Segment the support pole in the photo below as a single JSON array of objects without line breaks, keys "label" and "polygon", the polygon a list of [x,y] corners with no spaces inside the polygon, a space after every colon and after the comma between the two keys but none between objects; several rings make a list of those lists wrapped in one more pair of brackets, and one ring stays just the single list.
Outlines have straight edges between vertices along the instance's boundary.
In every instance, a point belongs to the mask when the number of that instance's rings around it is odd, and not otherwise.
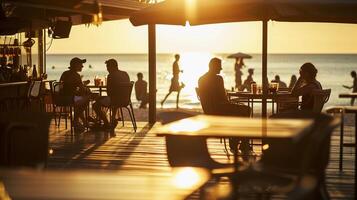
[{"label": "support pole", "polygon": [[43,74],[44,72],[44,49],[43,34],[43,30],[41,29],[39,30],[38,31],[38,62],[39,76]]},{"label": "support pole", "polygon": [[267,69],[267,47],[268,33],[268,29],[267,24],[268,26],[268,21],[263,21],[262,32],[262,55],[262,78],[263,88],[262,109],[262,118],[267,118],[267,102],[268,88]]},{"label": "support pole", "polygon": [[153,125],[156,121],[156,29],[155,24],[149,24],[148,26],[148,30],[149,56],[149,107],[149,123]]}]

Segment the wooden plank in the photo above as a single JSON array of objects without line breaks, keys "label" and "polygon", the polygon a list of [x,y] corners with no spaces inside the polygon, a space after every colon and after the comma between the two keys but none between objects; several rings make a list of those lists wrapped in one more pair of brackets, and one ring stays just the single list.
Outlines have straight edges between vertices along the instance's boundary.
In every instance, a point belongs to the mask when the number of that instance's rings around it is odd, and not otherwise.
[{"label": "wooden plank", "polygon": [[[84,170],[88,169],[103,170],[129,170],[136,174],[144,174],[148,173],[155,174],[165,174],[169,173],[171,169],[168,164],[166,155],[165,142],[163,137],[157,137],[149,131],[147,122],[138,122],[138,132],[135,133],[130,122],[126,122],[124,127],[118,126],[116,129],[116,137],[110,137],[108,133],[102,132],[89,132],[75,136],[71,136],[69,130],[64,129],[63,121],[60,128],[56,128],[53,123],[50,130],[50,146],[54,153],[49,156],[48,169],[77,169]],[[331,147],[330,162],[326,172],[327,187],[332,199],[353,199],[354,187],[354,158],[355,152],[353,148],[344,148],[344,168],[343,172],[339,172],[338,168],[339,156],[339,129],[335,129],[331,141]],[[234,159],[231,155],[229,160],[225,153],[223,144],[221,144],[219,139],[208,139],[209,150],[213,158],[219,162],[232,163]],[[346,142],[354,142],[354,127],[350,125],[346,125],[344,138]],[[254,150],[257,154],[261,153],[261,146],[254,146]],[[281,199],[281,196],[274,196],[273,199]]]}]

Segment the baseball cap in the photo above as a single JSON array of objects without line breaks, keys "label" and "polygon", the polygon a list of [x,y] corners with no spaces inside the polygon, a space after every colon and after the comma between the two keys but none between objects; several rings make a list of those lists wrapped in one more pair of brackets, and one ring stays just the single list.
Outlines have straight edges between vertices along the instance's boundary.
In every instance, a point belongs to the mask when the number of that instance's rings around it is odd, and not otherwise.
[{"label": "baseball cap", "polygon": [[77,64],[81,64],[86,63],[86,59],[81,59],[77,57],[75,57],[71,59],[70,64],[71,67]]}]

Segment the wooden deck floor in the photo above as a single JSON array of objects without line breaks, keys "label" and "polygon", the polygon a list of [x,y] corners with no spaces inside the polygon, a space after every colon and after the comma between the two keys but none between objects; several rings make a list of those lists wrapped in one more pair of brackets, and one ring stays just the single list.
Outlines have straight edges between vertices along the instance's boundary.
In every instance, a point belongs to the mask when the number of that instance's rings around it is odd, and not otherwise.
[{"label": "wooden deck floor", "polygon": [[[148,133],[150,127],[144,122],[138,123],[138,131],[134,134],[131,123],[127,122],[124,127],[118,126],[115,131],[117,136],[111,138],[108,133],[91,131],[75,136],[71,136],[69,131],[63,127],[57,128],[52,124],[50,130],[50,148],[54,151],[49,158],[48,169],[85,169],[108,170],[119,170],[123,169],[132,170],[136,173],[167,173],[170,169],[166,156],[165,143],[164,139]],[[339,172],[338,168],[339,136],[339,130],[336,129],[332,138],[331,158],[327,173],[327,184],[328,190],[332,199],[353,199],[354,178],[354,149],[350,148],[345,148],[345,153],[344,168],[343,172]],[[228,162],[227,158],[224,152],[224,146],[217,140],[209,140],[209,148],[211,153],[214,158],[222,162]],[[352,134],[355,127],[345,126],[345,141],[354,141]]]}]

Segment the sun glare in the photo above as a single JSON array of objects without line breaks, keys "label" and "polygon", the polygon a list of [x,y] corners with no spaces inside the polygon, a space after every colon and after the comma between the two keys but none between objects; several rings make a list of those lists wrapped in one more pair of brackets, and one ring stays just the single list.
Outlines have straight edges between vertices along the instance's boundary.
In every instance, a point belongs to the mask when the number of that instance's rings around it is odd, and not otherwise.
[{"label": "sun glare", "polygon": [[175,123],[170,126],[169,127],[170,131],[174,132],[194,132],[208,127],[208,124],[204,122],[196,121],[194,121],[190,119],[184,119],[180,121]]},{"label": "sun glare", "polygon": [[190,95],[190,99],[193,101],[197,101],[197,99],[195,91],[195,87],[197,87],[198,80],[200,76],[201,76],[208,71],[208,64],[210,59],[213,55],[209,53],[199,52],[192,52],[188,53],[182,53],[181,55],[180,64],[180,68],[184,71],[181,75],[180,80],[187,86],[183,89],[186,90]]},{"label": "sun glare", "polygon": [[200,180],[199,174],[196,172],[191,168],[185,168],[176,173],[173,179],[173,185],[174,185],[178,188],[190,188],[198,183]]}]

